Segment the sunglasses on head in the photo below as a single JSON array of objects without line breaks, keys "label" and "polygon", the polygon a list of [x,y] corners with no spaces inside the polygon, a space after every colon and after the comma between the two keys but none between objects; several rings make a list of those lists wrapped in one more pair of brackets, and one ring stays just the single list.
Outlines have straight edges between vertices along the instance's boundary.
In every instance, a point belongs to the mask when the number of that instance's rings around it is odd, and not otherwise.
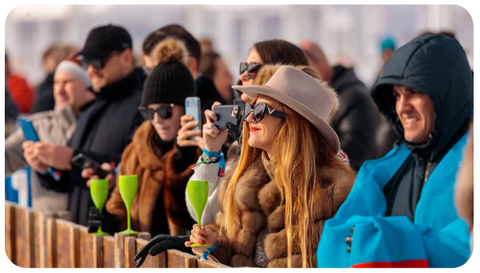
[{"label": "sunglasses on head", "polygon": [[258,122],[262,121],[266,113],[267,114],[268,114],[275,117],[281,118],[285,118],[285,117],[284,113],[276,110],[270,110],[268,106],[270,106],[269,105],[263,102],[259,102],[261,103],[258,103],[253,106],[247,103],[245,103],[244,114],[244,122],[247,122],[247,118],[253,111],[253,120],[258,123]]},{"label": "sunglasses on head", "polygon": [[250,79],[254,79],[258,71],[262,66],[262,64],[254,62],[248,63],[248,64],[245,62],[241,62],[240,64],[240,68],[239,71],[241,76],[245,71],[247,71],[247,75]]},{"label": "sunglasses on head", "polygon": [[139,106],[138,109],[141,114],[145,119],[149,120],[153,120],[154,118],[154,114],[156,113],[163,119],[170,119],[172,116],[172,112],[174,105],[175,104],[171,104],[167,106],[161,106],[155,109],[152,109],[145,106]]},{"label": "sunglasses on head", "polygon": [[113,51],[113,52],[106,56],[107,57],[99,58],[91,58],[83,57],[80,61],[82,66],[87,70],[90,64],[94,67],[98,69],[103,69],[108,61],[116,52],[117,51]]}]

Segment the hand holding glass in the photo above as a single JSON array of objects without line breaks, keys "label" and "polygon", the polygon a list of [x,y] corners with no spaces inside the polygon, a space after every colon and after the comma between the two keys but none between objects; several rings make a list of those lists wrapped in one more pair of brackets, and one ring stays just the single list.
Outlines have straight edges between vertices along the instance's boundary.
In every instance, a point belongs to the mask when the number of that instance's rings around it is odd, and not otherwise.
[{"label": "hand holding glass", "polygon": [[[189,181],[187,185],[187,189],[189,197],[190,202],[194,209],[198,222],[198,226],[201,227],[201,223],[202,215],[208,199],[208,195],[209,191],[208,186],[208,181]],[[211,246],[211,244],[192,244],[191,247],[198,247]]]}]

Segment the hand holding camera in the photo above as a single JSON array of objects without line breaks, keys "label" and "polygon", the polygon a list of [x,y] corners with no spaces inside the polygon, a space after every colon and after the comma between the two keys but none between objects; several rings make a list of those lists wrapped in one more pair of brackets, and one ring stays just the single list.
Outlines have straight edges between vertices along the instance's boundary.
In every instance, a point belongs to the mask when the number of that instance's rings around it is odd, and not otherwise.
[{"label": "hand holding camera", "polygon": [[227,129],[220,129],[213,123],[219,120],[218,116],[214,112],[215,107],[221,106],[221,103],[215,102],[212,107],[212,110],[206,110],[205,112],[206,122],[203,126],[203,132],[205,147],[208,151],[213,152],[221,151],[220,150],[227,139],[228,135]]}]

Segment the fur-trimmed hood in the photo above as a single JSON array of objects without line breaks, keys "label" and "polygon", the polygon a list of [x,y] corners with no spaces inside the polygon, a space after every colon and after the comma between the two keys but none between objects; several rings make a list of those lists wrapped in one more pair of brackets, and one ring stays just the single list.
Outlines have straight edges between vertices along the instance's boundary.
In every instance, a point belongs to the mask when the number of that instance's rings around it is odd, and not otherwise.
[{"label": "fur-trimmed hood", "polygon": [[[219,199],[221,210],[216,217],[216,224],[208,225],[212,230],[216,231],[219,237],[220,245],[212,254],[218,260],[233,267],[258,266],[255,260],[256,249],[260,243],[259,238],[263,237],[259,234],[266,229],[268,232],[263,243],[263,247],[267,262],[265,266],[272,267],[287,267],[287,240],[284,221],[285,205],[281,203],[281,194],[275,182],[268,174],[261,156],[258,156],[239,179],[235,191],[235,202],[239,211],[237,219],[240,219],[235,228],[233,241],[228,240],[219,230],[224,223],[224,196],[233,172],[228,173],[225,180],[219,187]],[[325,167],[321,167],[319,171],[322,186],[315,187],[315,199],[319,201],[314,203],[314,224],[310,228],[314,229],[314,245],[318,244],[325,220],[332,218],[349,193],[353,185],[353,181],[347,173],[343,170]],[[298,244],[294,244],[293,253],[293,267],[301,267],[301,256]],[[307,254],[315,257],[317,253],[313,252]]]}]

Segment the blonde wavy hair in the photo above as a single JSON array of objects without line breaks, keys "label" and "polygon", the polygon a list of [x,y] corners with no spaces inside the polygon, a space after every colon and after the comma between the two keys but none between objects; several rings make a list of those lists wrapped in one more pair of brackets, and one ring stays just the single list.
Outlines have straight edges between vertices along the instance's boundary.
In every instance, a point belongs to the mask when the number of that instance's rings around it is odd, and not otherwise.
[{"label": "blonde wavy hair", "polygon": [[[294,242],[298,242],[302,258],[302,267],[316,267],[316,251],[317,245],[313,243],[318,234],[311,226],[315,224],[314,209],[318,210],[320,206],[314,195],[317,187],[322,187],[322,181],[319,174],[319,166],[325,166],[343,170],[354,179],[355,175],[352,169],[342,162],[328,145],[319,131],[305,118],[284,104],[283,109],[285,116],[285,121],[280,128],[272,146],[273,156],[271,160],[273,167],[274,180],[281,194],[281,200],[285,205],[285,227],[287,238],[288,267],[292,267],[292,254],[294,246]],[[249,124],[245,122],[242,134],[242,150],[237,167],[229,183],[224,200],[225,223],[220,229],[231,241],[234,237],[235,226],[240,226],[240,219],[237,219],[238,209],[234,201],[236,184],[245,171],[260,154],[262,150],[248,146],[249,133]],[[256,78],[257,84],[264,84],[273,75],[280,65],[270,65],[262,68]],[[321,81],[316,71],[309,66],[294,66],[306,73]],[[334,109],[338,109],[338,101],[334,89],[328,88],[329,92],[336,102]],[[256,104],[258,97],[252,101]]]}]

